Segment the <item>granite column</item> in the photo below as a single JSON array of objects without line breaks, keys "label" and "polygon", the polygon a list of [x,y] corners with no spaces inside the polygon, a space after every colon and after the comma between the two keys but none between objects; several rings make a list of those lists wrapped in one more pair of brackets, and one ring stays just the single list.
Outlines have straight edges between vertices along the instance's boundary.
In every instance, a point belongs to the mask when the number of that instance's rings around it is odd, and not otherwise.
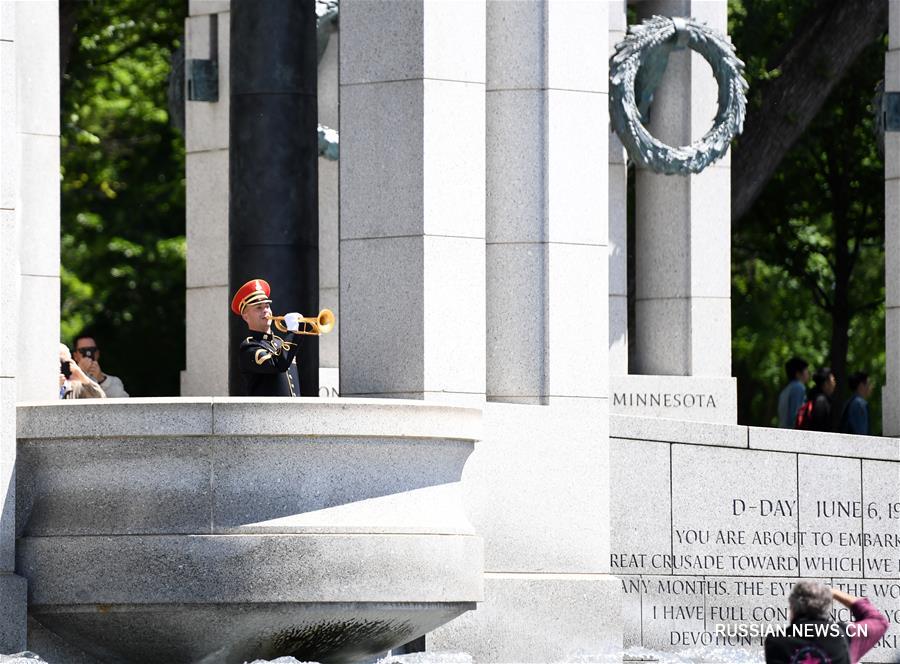
[{"label": "granite column", "polygon": [[[635,177],[635,325],[629,377],[613,379],[613,412],[683,419],[736,422],[736,383],[731,376],[730,193],[730,153],[698,174],[666,176],[638,167]],[[690,145],[712,127],[718,103],[718,85],[706,60],[692,49],[673,52],[650,109],[649,129],[655,137],[672,146]],[[721,33],[727,33],[727,2],[723,0],[651,0],[637,4],[640,19],[655,15],[693,17]],[[636,395],[656,394],[664,405],[667,395],[695,395],[693,402],[706,404],[696,408],[668,406],[641,409],[628,406]]]},{"label": "granite column", "polygon": [[26,649],[26,579],[15,574],[15,515],[16,401],[57,399],[60,289],[59,107],[58,2],[26,3],[0,2],[0,238],[0,305],[5,313],[0,320],[0,503],[0,652],[14,652]]},{"label": "granite column", "polygon": [[[696,175],[668,176],[639,168],[636,177],[636,353],[634,373],[660,375],[729,377],[731,373],[730,280],[730,154]],[[712,124],[717,104],[717,85],[707,62],[692,50],[672,52],[665,75],[656,92],[651,109],[650,132],[669,145],[687,145],[704,134]],[[726,1],[652,0],[638,5],[643,18],[654,15],[693,17],[724,33],[727,29],[727,5]]]},{"label": "granite column", "polygon": [[596,35],[586,40],[571,24],[579,21],[606,32],[606,3],[582,4],[527,1],[515,3],[489,2],[487,81],[487,400],[513,403],[546,404],[559,399],[606,398],[608,313],[607,291],[607,110],[606,41]]},{"label": "granite column", "polygon": [[[609,257],[609,375],[614,376],[627,375],[629,371],[628,362],[628,268],[627,211],[628,170],[626,154],[622,143],[610,126],[608,147],[609,151],[608,179]],[[616,44],[625,38],[627,27],[626,0],[612,0],[608,3],[609,19],[609,46],[610,56],[614,52]]]},{"label": "granite column", "polygon": [[487,1],[486,177],[487,187],[486,247],[487,401],[484,410],[484,437],[466,466],[465,482],[470,518],[485,542],[485,598],[477,609],[429,635],[429,649],[465,651],[481,662],[568,661],[578,653],[621,660],[620,583],[609,574],[608,347],[608,191],[607,2]]},{"label": "granite column", "polygon": [[340,345],[340,392],[342,396],[378,396],[482,404],[485,390],[485,334],[484,179],[485,1],[347,1],[341,4],[340,95],[341,158],[340,163],[340,295],[342,318]]},{"label": "granite column", "polygon": [[[298,311],[309,317],[318,313],[319,283],[318,237],[317,52],[315,1],[287,2],[280,0],[231,0],[231,44],[229,142],[229,293],[245,282],[264,273],[272,287],[275,312]],[[318,396],[319,347],[315,340],[302,341],[298,362],[301,395]],[[235,349],[247,332],[243,321],[232,315],[229,348]],[[231,360],[229,382],[231,394],[243,393],[235,360]]]},{"label": "granite column", "polygon": [[190,14],[186,20],[185,58],[199,60],[214,59],[218,65],[218,96],[216,100],[185,100],[186,196],[186,367],[181,376],[181,396],[228,396],[228,372],[235,353],[229,342],[229,327],[232,315],[228,307],[231,295],[228,282],[229,256],[229,124],[230,100],[230,2],[190,2]]}]

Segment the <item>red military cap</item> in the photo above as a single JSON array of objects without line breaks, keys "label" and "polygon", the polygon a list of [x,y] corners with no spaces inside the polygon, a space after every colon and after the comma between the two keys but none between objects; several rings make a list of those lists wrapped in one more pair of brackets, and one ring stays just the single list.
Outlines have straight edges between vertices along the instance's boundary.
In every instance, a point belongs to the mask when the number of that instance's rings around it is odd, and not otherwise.
[{"label": "red military cap", "polygon": [[238,315],[242,314],[246,306],[263,302],[271,302],[270,295],[270,286],[265,280],[259,279],[252,279],[239,288],[232,300],[231,305],[232,312]]}]

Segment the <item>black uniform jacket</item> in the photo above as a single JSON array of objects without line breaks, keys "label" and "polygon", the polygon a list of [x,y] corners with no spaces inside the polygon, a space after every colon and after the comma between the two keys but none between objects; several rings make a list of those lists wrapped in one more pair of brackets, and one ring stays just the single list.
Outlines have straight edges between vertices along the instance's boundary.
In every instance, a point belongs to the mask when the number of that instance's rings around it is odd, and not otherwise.
[{"label": "black uniform jacket", "polygon": [[297,339],[295,333],[289,332],[281,336],[275,334],[250,331],[239,348],[239,367],[244,379],[247,396],[299,396],[299,376],[295,360],[298,349]]}]

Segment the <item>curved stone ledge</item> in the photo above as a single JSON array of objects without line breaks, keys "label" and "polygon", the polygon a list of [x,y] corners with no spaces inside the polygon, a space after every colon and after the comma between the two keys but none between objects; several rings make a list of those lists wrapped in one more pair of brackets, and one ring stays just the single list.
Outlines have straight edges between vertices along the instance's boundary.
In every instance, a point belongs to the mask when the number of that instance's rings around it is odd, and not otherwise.
[{"label": "curved stone ledge", "polygon": [[301,661],[354,662],[370,659],[372,652],[382,652],[425,633],[475,607],[474,603],[423,603],[333,603],[301,607],[294,603],[210,605],[149,605],[40,607],[31,611],[39,622],[82,650],[92,653],[106,662],[147,662],[171,664],[221,664],[225,662],[248,662],[259,658],[274,659],[289,651]]},{"label": "curved stone ledge", "polygon": [[250,399],[244,398],[103,400],[19,405],[16,497],[17,568],[28,580],[30,612],[40,623],[82,648],[108,662],[234,662],[292,654],[319,661],[349,661],[381,652],[420,635],[474,607],[482,595],[483,546],[465,515],[460,480],[480,430],[481,410],[392,400]]},{"label": "curved stone ledge", "polygon": [[17,408],[17,435],[18,439],[93,438],[224,435],[245,436],[312,436],[362,437],[441,438],[473,441],[481,438],[481,409],[437,405],[416,400],[288,398],[206,397],[202,398],[147,398],[63,401],[19,404]]},{"label": "curved stone ledge", "polygon": [[17,519],[19,536],[163,534],[206,534],[240,532],[372,532],[472,534],[472,528],[464,513],[459,480],[473,443],[449,439],[286,437],[189,437],[141,438],[19,440],[17,467]]},{"label": "curved stone ledge", "polygon": [[28,579],[29,602],[33,609],[51,605],[176,604],[291,602],[470,602],[482,597],[480,538],[419,535],[241,535],[237,536],[149,536],[25,538],[17,553],[17,570]]}]

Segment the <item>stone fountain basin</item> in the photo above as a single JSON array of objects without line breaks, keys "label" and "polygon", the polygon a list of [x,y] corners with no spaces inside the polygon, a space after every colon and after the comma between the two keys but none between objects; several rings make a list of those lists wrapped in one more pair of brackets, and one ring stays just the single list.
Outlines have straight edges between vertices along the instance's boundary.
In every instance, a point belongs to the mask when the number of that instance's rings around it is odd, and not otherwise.
[{"label": "stone fountain basin", "polygon": [[481,410],[398,400],[187,398],[173,399],[88,400],[20,405],[17,411],[17,573],[28,579],[30,616],[68,642],[105,662],[227,663],[286,655],[322,662],[349,662],[373,655],[417,637],[475,607],[482,594],[483,545],[465,516],[460,482],[464,464],[480,434]]}]

